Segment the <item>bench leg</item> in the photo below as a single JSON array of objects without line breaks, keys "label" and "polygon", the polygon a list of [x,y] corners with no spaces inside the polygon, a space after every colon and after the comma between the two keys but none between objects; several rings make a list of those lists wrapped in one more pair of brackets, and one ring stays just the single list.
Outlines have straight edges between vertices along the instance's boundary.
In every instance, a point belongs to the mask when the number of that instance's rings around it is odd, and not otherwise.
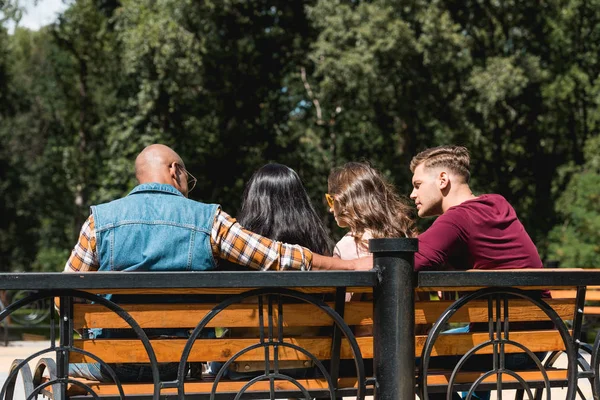
[{"label": "bench leg", "polygon": [[[542,400],[543,398],[544,389],[540,388],[539,388],[535,390],[534,399],[537,400]],[[550,390],[549,388],[548,390]]]},{"label": "bench leg", "polygon": [[524,389],[519,389],[516,391],[515,400],[523,400],[524,398]]}]

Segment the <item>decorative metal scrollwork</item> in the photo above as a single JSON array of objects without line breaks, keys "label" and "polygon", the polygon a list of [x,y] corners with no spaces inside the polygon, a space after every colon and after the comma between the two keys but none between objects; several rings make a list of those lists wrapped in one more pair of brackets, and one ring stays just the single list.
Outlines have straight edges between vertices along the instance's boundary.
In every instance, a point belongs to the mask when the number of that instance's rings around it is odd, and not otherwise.
[{"label": "decorative metal scrollwork", "polygon": [[[262,380],[268,380],[270,384],[270,398],[274,399],[274,379],[287,380],[297,387],[308,400],[312,398],[307,389],[303,387],[297,379],[279,372],[277,353],[278,347],[288,347],[300,352],[310,359],[316,366],[328,383],[329,389],[329,395],[332,400],[336,399],[336,386],[327,370],[316,357],[300,347],[283,341],[283,303],[282,298],[291,298],[312,304],[330,317],[335,325],[347,339],[354,357],[358,380],[357,400],[363,400],[366,393],[364,362],[357,342],[351,330],[340,315],[333,310],[319,298],[295,291],[281,288],[282,289],[256,289],[230,298],[222,302],[207,314],[194,329],[183,351],[179,369],[179,375],[183,373],[186,363],[195,340],[199,337],[200,333],[215,316],[232,304],[240,303],[246,299],[254,297],[258,297],[258,304],[260,339],[258,343],[243,349],[232,356],[223,366],[216,376],[210,396],[211,400],[215,398],[217,391],[218,385],[229,365],[244,354],[258,348],[263,348],[265,352],[265,367],[264,374],[258,376],[249,381],[240,391],[236,397],[236,400],[240,398],[252,384]],[[178,392],[180,400],[185,398],[185,386],[182,379],[178,383]],[[264,306],[264,298],[267,298],[268,312],[267,324],[265,327]],[[278,310],[277,326],[274,327],[273,309],[275,302]],[[269,357],[273,348],[273,360]],[[277,331],[277,335],[272,334],[275,327]],[[272,362],[275,368],[270,368]]]},{"label": "decorative metal scrollwork", "polygon": [[[72,352],[82,354],[101,364],[116,384],[121,399],[125,398],[122,385],[112,367],[93,354],[73,346],[72,334],[73,330],[72,311],[72,300],[76,298],[83,299],[105,306],[125,321],[136,334],[142,343],[147,353],[152,371],[154,384],[154,399],[158,399],[160,392],[160,383],[156,357],[149,339],[141,327],[123,308],[101,296],[79,291],[69,290],[60,290],[58,291],[42,291],[28,295],[13,303],[0,312],[0,322],[20,309],[27,308],[30,304],[57,297],[60,298],[60,336],[60,345],[56,347],[55,326],[57,325],[55,313],[49,310],[51,326],[50,331],[50,347],[39,351],[20,361],[11,371],[0,392],[0,399],[10,400],[12,393],[9,389],[14,383],[20,371],[28,369],[28,362],[39,356],[50,353],[56,353],[58,368],[50,373],[50,379],[45,382],[33,379],[33,385],[37,384],[27,398],[36,398],[39,393],[49,394],[44,388],[53,387],[52,395],[54,399],[61,399],[69,383],[86,390],[92,397],[99,398],[93,389],[80,381],[68,378],[68,354]],[[37,365],[41,368],[48,368],[48,365]],[[52,307],[52,302],[48,301],[48,308]],[[36,373],[36,378],[40,378]],[[26,386],[30,383],[26,382]]]},{"label": "decorative metal scrollwork", "polygon": [[421,362],[419,368],[419,385],[422,399],[429,399],[426,379],[432,357],[431,354],[436,341],[445,328],[448,321],[458,310],[474,300],[488,298],[489,339],[472,348],[459,359],[451,374],[446,395],[451,400],[458,374],[472,356],[483,348],[492,347],[493,351],[489,360],[492,369],[484,372],[476,381],[472,383],[467,393],[467,399],[471,399],[474,393],[487,377],[497,375],[496,388],[499,392],[503,389],[502,375],[506,374],[514,378],[520,386],[520,391],[526,392],[529,399],[540,398],[535,396],[526,380],[519,376],[517,372],[507,368],[507,359],[506,346],[517,346],[535,365],[542,375],[544,383],[543,388],[546,392],[546,398],[550,400],[550,383],[546,368],[533,352],[520,343],[510,339],[509,320],[509,300],[519,298],[528,300],[542,310],[554,324],[562,339],[568,360],[567,375],[568,382],[567,399],[574,399],[577,391],[577,349],[574,345],[573,340],[559,315],[547,303],[525,291],[513,288],[491,288],[478,290],[461,298],[448,307],[435,323],[428,336],[422,352]]},{"label": "decorative metal scrollwork", "polygon": [[[73,341],[73,299],[83,299],[105,307],[122,319],[137,336],[143,345],[148,357],[153,379],[153,399],[159,400],[161,387],[177,387],[179,399],[185,399],[185,380],[190,352],[195,340],[199,338],[202,330],[217,315],[229,306],[253,297],[258,298],[260,338],[257,343],[242,350],[230,357],[215,379],[210,396],[214,399],[223,374],[227,367],[242,355],[257,348],[262,348],[265,352],[265,373],[249,380],[235,397],[240,399],[254,383],[263,380],[270,381],[270,396],[275,399],[274,388],[275,380],[289,381],[303,397],[309,399],[313,397],[309,389],[305,388],[297,379],[288,375],[279,367],[278,349],[283,347],[292,349],[302,354],[318,369],[328,385],[327,392],[332,400],[339,396],[336,392],[337,384],[323,364],[316,356],[295,344],[284,341],[283,330],[283,316],[285,299],[293,299],[312,304],[330,317],[333,324],[347,340],[353,355],[358,378],[357,399],[363,400],[366,393],[365,369],[359,346],[351,330],[338,313],[317,297],[284,288],[278,289],[256,289],[227,299],[216,306],[200,321],[190,335],[182,353],[176,381],[161,383],[157,359],[151,342],[146,333],[127,311],[120,306],[102,296],[74,290],[54,290],[31,293],[10,305],[0,312],[0,323],[10,315],[41,301],[48,305],[48,312],[50,316],[50,346],[16,362],[0,392],[0,399],[12,399],[15,383],[19,372],[26,381],[26,393],[27,399],[37,398],[40,393],[60,400],[67,392],[67,387],[71,384],[80,388],[93,398],[100,398],[91,386],[68,376],[68,361],[70,353],[78,353],[100,364],[116,385],[120,399],[126,399],[122,385],[112,366],[88,351],[75,347]],[[50,353],[56,354],[56,363],[50,358],[41,359],[32,377],[28,363],[35,358]],[[53,310],[51,298],[60,297],[60,319]],[[56,346],[55,327],[60,327],[60,344]],[[49,377],[42,379],[44,370]],[[265,316],[264,307],[265,303],[268,311]],[[277,309],[277,323],[274,316]]]}]

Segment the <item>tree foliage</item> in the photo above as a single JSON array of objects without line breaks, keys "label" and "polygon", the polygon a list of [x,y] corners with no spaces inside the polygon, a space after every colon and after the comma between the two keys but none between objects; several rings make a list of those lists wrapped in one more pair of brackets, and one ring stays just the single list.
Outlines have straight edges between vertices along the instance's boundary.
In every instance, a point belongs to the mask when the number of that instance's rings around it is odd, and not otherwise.
[{"label": "tree foliage", "polygon": [[[199,182],[191,198],[220,203],[227,212],[235,215],[244,183],[256,168],[271,160],[287,164],[299,172],[324,219],[334,228],[322,200],[329,169],[348,160],[367,159],[393,180],[404,194],[410,192],[409,160],[416,152],[432,145],[452,143],[467,145],[472,152],[473,186],[478,192],[499,192],[512,202],[543,255],[557,255],[558,228],[548,237],[551,227],[577,225],[562,196],[583,172],[585,141],[597,137],[600,117],[600,0],[576,0],[539,2],[466,0],[401,2],[390,0],[359,1],[349,0],[160,0],[149,2],[126,0],[80,0],[71,4],[55,23],[35,32],[19,27],[10,35],[5,28],[7,19],[18,20],[22,12],[17,1],[2,2],[0,21],[0,167],[3,219],[0,225],[0,270],[61,269],[90,205],[120,197],[135,185],[132,160],[145,145],[155,142],[167,143],[180,153]],[[562,251],[571,251],[580,233],[576,228]]]},{"label": "tree foliage", "polygon": [[554,227],[550,234],[550,256],[560,262],[561,266],[572,268],[597,268],[600,264],[600,135],[589,139],[586,143],[584,155],[585,161],[584,165],[575,168],[575,172],[571,177],[564,191],[556,202],[556,210],[563,220],[561,224]]}]

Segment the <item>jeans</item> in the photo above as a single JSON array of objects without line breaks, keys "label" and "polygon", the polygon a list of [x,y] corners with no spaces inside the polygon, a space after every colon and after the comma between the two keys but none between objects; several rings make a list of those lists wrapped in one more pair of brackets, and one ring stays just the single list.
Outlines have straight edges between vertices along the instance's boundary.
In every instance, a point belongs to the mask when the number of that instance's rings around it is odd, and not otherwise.
[{"label": "jeans", "polygon": [[[121,382],[152,382],[152,371],[149,364],[123,363],[107,364],[115,373],[118,378]],[[69,376],[83,378],[91,380],[96,380],[102,382],[114,382],[106,367],[99,363],[75,363],[69,365]],[[161,381],[171,381],[176,379],[179,363],[161,363],[157,365]]]}]

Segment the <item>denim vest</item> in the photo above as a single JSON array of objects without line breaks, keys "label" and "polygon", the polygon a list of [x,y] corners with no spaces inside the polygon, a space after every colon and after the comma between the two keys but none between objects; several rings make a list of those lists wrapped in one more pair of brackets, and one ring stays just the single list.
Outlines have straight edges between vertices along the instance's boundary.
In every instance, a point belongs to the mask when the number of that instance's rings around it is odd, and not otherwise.
[{"label": "denim vest", "polygon": [[[170,184],[148,183],[135,187],[126,197],[107,203],[91,207],[95,225],[97,254],[100,266],[98,271],[197,271],[212,270],[216,268],[210,241],[211,232],[218,205],[201,203],[188,199]],[[110,329],[94,328],[87,331],[88,338],[135,337],[132,330],[124,329]],[[105,294],[106,298],[118,303],[134,302],[139,303],[151,303],[157,300],[157,295],[115,296]],[[146,329],[148,336],[157,336],[162,335],[187,337],[187,331],[171,329]],[[169,296],[169,302],[189,302],[188,296]]]},{"label": "denim vest", "polygon": [[97,250],[100,266],[99,271],[193,271],[212,270],[216,268],[210,242],[210,236],[218,204],[205,204],[188,199],[171,185],[154,183],[137,185],[126,197],[104,204],[91,207],[95,225]]}]

